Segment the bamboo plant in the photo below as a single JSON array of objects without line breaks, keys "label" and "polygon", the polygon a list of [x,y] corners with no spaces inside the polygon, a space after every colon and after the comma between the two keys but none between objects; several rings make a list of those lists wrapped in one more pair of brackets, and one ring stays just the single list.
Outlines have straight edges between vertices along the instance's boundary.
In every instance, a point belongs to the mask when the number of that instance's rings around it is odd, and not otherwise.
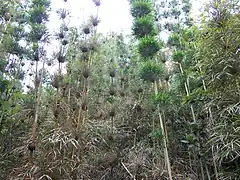
[{"label": "bamboo plant", "polygon": [[35,88],[35,108],[34,119],[32,129],[32,135],[31,140],[28,146],[28,148],[30,152],[30,156],[32,159],[32,154],[33,152],[36,148],[37,128],[38,120],[40,105],[41,94],[42,78],[43,74],[42,72],[40,77],[39,74],[39,65],[42,60],[43,69],[44,71],[44,66],[46,59],[43,49],[44,45],[44,43],[46,43],[48,38],[47,33],[46,23],[48,20],[48,13],[50,5],[50,1],[46,0],[32,0],[29,6],[29,11],[30,15],[29,17],[29,21],[31,24],[31,31],[29,34],[29,40],[33,43],[32,48],[32,57],[33,63],[35,60],[35,78],[34,82]]},{"label": "bamboo plant", "polygon": [[[141,78],[149,82],[152,82],[154,86],[154,92],[157,97],[158,93],[158,89],[157,82],[162,69],[154,61],[154,57],[160,49],[162,45],[156,38],[157,33],[156,28],[154,22],[154,12],[153,3],[149,0],[132,0],[131,3],[131,13],[134,18],[133,26],[132,31],[133,29],[133,34],[139,41],[137,48],[141,58],[143,62],[141,69]],[[160,127],[163,135],[164,153],[165,159],[170,180],[172,180],[172,175],[170,162],[168,152],[166,140],[167,139],[167,135],[165,132],[164,124],[162,116],[163,116],[159,109],[159,105],[157,105],[158,115],[159,115]],[[153,127],[153,131],[155,131],[155,120],[153,119],[152,125]]]}]

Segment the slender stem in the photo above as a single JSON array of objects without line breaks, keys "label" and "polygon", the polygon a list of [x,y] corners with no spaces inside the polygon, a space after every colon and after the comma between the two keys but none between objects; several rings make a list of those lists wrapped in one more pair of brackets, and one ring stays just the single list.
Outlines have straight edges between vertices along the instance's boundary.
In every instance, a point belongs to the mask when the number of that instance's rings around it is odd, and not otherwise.
[{"label": "slender stem", "polygon": [[[193,118],[193,122],[196,123],[196,119],[194,109],[193,110],[193,105],[192,104],[190,105],[192,117]],[[185,89],[187,96],[191,95],[190,94],[189,89],[187,84],[189,84],[188,79],[187,82],[184,83]],[[181,63],[177,63],[179,64],[179,66],[182,76],[184,74],[183,71]]]},{"label": "slender stem", "polygon": [[[37,103],[36,101],[35,114],[35,116],[33,125],[32,130],[32,142],[35,147],[36,141],[36,134],[37,128],[38,118],[40,106],[41,89],[42,87],[42,80],[44,72],[44,67],[46,59],[44,59],[43,64],[43,72],[41,74],[40,79],[39,88],[36,89],[38,89],[36,99]],[[30,156],[32,159],[32,150]],[[36,69],[37,71],[37,67],[36,65]],[[36,64],[37,66],[37,63]]]},{"label": "slender stem", "polygon": [[113,133],[114,121],[114,117],[112,115],[111,119],[112,125],[111,129],[112,127],[112,135]]},{"label": "slender stem", "polygon": [[211,177],[206,163],[205,162],[205,166],[207,174],[208,180],[211,180]]},{"label": "slender stem", "polygon": [[[169,177],[170,180],[173,180],[172,175],[170,162],[169,157],[167,146],[166,138],[167,134],[165,134],[165,130],[163,121],[162,114],[160,110],[159,104],[158,103],[157,108],[159,118],[160,126],[162,130],[163,137],[164,149],[165,159],[167,166]],[[159,94],[158,93],[157,84],[156,80],[154,83],[155,87],[155,95]]]},{"label": "slender stem", "polygon": [[205,180],[205,178],[203,166],[202,160],[200,159],[199,163],[200,161],[200,166],[201,172],[202,180]]}]

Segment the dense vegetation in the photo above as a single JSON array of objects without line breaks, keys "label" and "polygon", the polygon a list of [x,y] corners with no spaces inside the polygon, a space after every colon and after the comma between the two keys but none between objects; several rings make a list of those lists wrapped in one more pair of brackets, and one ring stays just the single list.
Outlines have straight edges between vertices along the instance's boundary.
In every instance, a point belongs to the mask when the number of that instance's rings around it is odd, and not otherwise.
[{"label": "dense vegetation", "polygon": [[[239,179],[240,169],[240,16],[240,5],[238,1],[215,0],[208,3],[201,15],[201,22],[196,23],[190,18],[191,4],[188,0],[129,0],[130,12],[133,18],[132,35],[128,36],[113,32],[107,35],[99,33],[97,28],[101,21],[98,16],[98,10],[101,6],[101,0],[92,0],[96,7],[96,15],[92,15],[81,27],[69,27],[70,12],[63,8],[57,11],[61,24],[57,32],[51,33],[47,27],[51,5],[51,0],[30,0],[26,1],[8,0],[0,0],[0,117],[0,179],[26,180],[37,179],[108,180],[132,179],[137,180],[169,179],[184,180]],[[52,41],[58,42],[58,50],[54,52],[49,51]]]}]

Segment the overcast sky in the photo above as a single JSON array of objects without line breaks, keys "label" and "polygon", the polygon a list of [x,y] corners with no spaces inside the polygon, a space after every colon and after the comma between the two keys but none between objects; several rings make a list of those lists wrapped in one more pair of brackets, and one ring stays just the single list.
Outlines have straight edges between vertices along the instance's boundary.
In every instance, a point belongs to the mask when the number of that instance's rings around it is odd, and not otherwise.
[{"label": "overcast sky", "polygon": [[[98,32],[106,33],[110,31],[119,32],[123,31],[125,34],[131,34],[132,18],[130,14],[130,9],[128,0],[102,0],[102,4],[99,8],[99,15],[101,22],[98,27]],[[68,0],[66,3],[62,0],[52,0],[52,11],[49,27],[52,29],[59,28],[60,23],[56,14],[56,10],[60,8],[64,8],[68,9],[71,13],[71,19],[70,24],[71,26],[80,25],[86,20],[87,20],[90,15],[97,13],[97,9],[92,1],[93,0]],[[198,17],[200,12],[199,9],[203,4],[207,0],[193,0],[193,8],[192,12],[193,16]]]},{"label": "overcast sky", "polygon": [[[127,33],[131,30],[131,26],[132,18],[130,14],[129,5],[127,0],[102,0],[102,4],[99,8],[99,12],[98,13],[101,20],[101,22],[98,27],[98,32],[107,33],[105,32],[114,31],[120,32],[122,30],[124,31],[123,32]],[[71,26],[80,25],[85,21],[83,20],[88,20],[89,16],[97,13],[97,9],[92,0],[68,0],[66,3],[62,0],[52,0],[52,12],[50,20],[51,21],[50,26],[51,28],[55,29],[56,26],[57,28],[56,20],[58,24],[59,23],[58,18],[56,14],[56,10],[60,8],[64,8],[68,9],[71,13],[71,19],[70,24]]]}]

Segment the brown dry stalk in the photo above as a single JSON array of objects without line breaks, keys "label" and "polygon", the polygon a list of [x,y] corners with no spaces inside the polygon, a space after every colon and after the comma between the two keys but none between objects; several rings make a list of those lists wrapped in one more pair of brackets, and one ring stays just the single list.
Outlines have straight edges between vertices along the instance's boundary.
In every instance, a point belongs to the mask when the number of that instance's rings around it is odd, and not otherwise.
[{"label": "brown dry stalk", "polygon": [[[37,96],[35,109],[35,115],[33,124],[32,129],[31,145],[35,148],[36,146],[36,135],[37,129],[38,119],[40,104],[41,92],[42,84],[42,80],[44,72],[45,59],[44,58],[43,65],[43,71],[40,76],[40,82],[39,87],[40,88],[34,87],[37,88],[37,94],[36,92]],[[30,160],[32,159],[33,151],[30,151]],[[36,64],[37,66],[37,63]],[[36,68],[37,70],[37,67]],[[37,72],[36,73],[37,75]]]}]

